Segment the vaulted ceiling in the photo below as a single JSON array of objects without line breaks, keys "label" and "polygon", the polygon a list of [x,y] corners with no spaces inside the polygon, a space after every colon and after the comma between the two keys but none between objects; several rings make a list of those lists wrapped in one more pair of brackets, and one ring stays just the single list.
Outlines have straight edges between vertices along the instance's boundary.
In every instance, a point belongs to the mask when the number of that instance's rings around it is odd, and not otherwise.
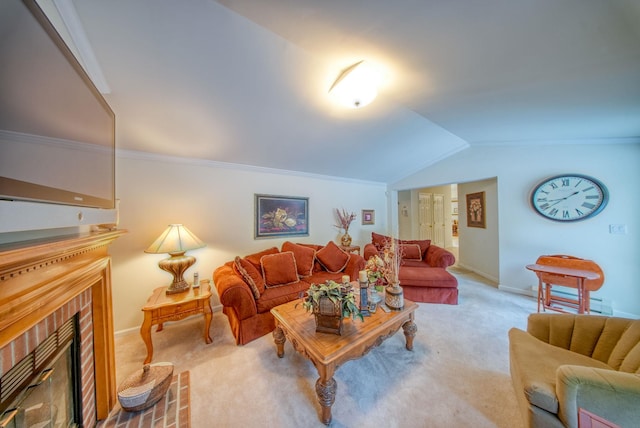
[{"label": "vaulted ceiling", "polygon": [[[547,144],[640,142],[640,0],[393,0],[72,0],[112,92],[105,96],[117,115],[118,148],[177,156],[390,183],[475,144]],[[385,78],[376,100],[366,108],[350,109],[334,104],[326,93],[341,70],[363,58],[384,70]]]}]

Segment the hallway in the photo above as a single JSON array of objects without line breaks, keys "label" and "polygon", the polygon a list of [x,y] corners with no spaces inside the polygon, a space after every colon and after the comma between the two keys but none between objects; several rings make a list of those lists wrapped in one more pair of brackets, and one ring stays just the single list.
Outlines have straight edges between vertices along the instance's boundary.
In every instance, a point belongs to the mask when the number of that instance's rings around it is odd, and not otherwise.
[{"label": "hallway", "polygon": [[454,254],[456,260],[454,265],[452,266],[456,266],[458,264],[459,254],[459,237],[457,236],[453,236],[452,239],[452,246],[444,248]]}]

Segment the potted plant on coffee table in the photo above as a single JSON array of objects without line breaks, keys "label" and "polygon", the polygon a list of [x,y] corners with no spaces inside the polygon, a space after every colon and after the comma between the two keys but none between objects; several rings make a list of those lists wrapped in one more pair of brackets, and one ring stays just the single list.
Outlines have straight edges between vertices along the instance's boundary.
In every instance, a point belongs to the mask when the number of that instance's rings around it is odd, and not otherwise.
[{"label": "potted plant on coffee table", "polygon": [[354,290],[350,286],[346,287],[344,285],[332,280],[328,280],[323,284],[312,284],[306,293],[302,303],[304,309],[314,314],[316,322],[316,331],[319,332],[331,333],[340,335],[342,332],[343,322],[343,318],[351,317],[353,319],[358,318],[362,321],[365,321],[356,303]]}]

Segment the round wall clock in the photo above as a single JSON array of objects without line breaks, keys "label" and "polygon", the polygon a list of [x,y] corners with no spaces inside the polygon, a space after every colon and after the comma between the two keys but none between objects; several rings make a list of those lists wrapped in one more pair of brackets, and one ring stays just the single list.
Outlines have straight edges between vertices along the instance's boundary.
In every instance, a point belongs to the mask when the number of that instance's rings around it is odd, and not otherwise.
[{"label": "round wall clock", "polygon": [[583,220],[596,215],[602,211],[607,204],[609,197],[608,191],[604,184],[594,178],[576,174],[566,174],[548,178],[534,187],[531,197],[531,204],[535,211],[544,217],[555,221],[568,222]]}]

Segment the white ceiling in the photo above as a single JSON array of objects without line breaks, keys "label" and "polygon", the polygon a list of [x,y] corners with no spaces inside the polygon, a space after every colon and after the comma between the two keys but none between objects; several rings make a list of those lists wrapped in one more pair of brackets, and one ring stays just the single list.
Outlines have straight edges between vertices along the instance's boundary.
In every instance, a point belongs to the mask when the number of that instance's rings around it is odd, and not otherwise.
[{"label": "white ceiling", "polygon": [[[118,148],[380,182],[393,182],[473,144],[543,144],[640,142],[640,0],[180,0],[73,0],[112,93],[105,95],[117,115]],[[326,93],[341,70],[363,58],[384,70],[387,77],[375,102],[356,111],[335,105]]]}]

